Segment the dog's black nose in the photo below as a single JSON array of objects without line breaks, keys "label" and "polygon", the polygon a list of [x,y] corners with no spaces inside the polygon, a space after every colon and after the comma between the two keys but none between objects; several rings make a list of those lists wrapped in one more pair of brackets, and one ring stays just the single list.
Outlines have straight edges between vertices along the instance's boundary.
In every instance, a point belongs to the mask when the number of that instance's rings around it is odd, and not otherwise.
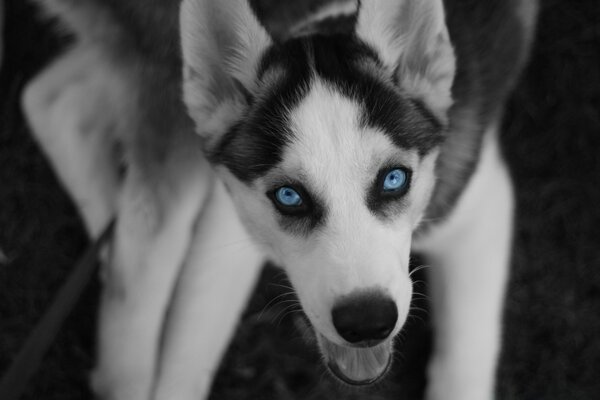
[{"label": "dog's black nose", "polygon": [[363,343],[372,345],[388,337],[395,327],[398,317],[398,313],[396,305],[392,299],[378,291],[369,291],[367,292],[362,292],[345,297],[335,305],[332,311],[332,319],[335,327],[340,336],[350,343],[355,344]]}]

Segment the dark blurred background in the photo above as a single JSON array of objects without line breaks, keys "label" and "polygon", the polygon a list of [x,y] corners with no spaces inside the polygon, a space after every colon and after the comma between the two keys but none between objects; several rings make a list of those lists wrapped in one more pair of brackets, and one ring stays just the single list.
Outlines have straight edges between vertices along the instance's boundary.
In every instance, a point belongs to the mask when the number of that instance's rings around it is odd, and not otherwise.
[{"label": "dark blurred background", "polygon": [[[600,399],[600,0],[544,0],[542,4],[538,32],[531,62],[509,103],[504,126],[503,145],[517,189],[517,219],[513,262],[505,315],[504,344],[498,378],[499,399],[548,400]],[[18,101],[23,85],[69,40],[55,35],[52,25],[40,19],[33,7],[25,0],[9,0],[5,1],[4,60],[0,74],[0,375],[4,371],[75,262],[88,244],[79,219],[25,125]],[[267,267],[214,385],[212,400],[254,399],[258,400],[317,399],[420,399],[425,382],[424,371],[430,345],[431,329],[426,312],[416,311],[401,339],[395,368],[388,379],[374,388],[352,391],[332,381],[326,374],[315,348],[304,340],[298,314],[286,313],[285,303],[266,304],[287,289],[277,286],[285,280],[277,270]],[[97,280],[92,283],[63,328],[24,397],[28,399],[74,399],[91,398],[86,382],[93,363],[93,347],[99,288]],[[427,283],[419,283],[418,291],[427,291]],[[416,306],[426,308],[426,301],[417,301]]]}]

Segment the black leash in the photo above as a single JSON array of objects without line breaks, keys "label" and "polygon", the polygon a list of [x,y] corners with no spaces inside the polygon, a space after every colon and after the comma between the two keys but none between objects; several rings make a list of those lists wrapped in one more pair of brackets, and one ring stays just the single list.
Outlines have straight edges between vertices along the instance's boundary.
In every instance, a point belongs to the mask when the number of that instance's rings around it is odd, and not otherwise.
[{"label": "black leash", "polygon": [[115,221],[111,221],[98,239],[90,245],[84,254],[78,261],[75,267],[57,294],[53,302],[32,331],[18,354],[0,382],[0,400],[17,400],[23,392],[27,383],[33,374],[38,369],[44,355],[54,341],[55,337],[66,318],[74,307],[82,292],[89,282],[96,267],[98,252],[111,235]]}]

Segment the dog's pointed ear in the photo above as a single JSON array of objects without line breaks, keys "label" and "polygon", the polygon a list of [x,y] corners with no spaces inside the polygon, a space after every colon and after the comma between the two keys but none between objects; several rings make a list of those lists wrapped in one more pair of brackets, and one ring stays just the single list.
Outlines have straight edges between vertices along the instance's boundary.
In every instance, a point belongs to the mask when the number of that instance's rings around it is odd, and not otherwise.
[{"label": "dog's pointed ear", "polygon": [[210,142],[214,142],[238,120],[242,117],[256,88],[256,73],[262,52],[270,43],[270,39],[255,17],[245,0],[183,0],[180,11],[181,39],[183,62],[183,85],[184,99],[189,112],[196,125],[197,132]]},{"label": "dog's pointed ear", "polygon": [[377,50],[383,62],[393,71],[394,77],[403,90],[421,101],[439,118],[446,120],[448,110],[452,102],[451,89],[455,73],[455,57],[447,29],[443,4],[442,0],[363,0],[357,28],[357,32],[360,37]]}]

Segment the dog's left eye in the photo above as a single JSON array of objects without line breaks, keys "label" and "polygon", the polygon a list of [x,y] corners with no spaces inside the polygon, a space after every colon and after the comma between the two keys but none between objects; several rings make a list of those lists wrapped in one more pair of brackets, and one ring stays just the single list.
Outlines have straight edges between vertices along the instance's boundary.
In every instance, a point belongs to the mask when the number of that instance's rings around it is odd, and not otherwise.
[{"label": "dog's left eye", "polygon": [[303,203],[301,195],[294,189],[288,186],[283,186],[275,190],[275,199],[281,206],[288,207],[300,207]]},{"label": "dog's left eye", "polygon": [[272,190],[268,191],[266,194],[278,211],[283,215],[291,217],[304,217],[310,215],[311,212],[315,211],[313,202],[311,197],[301,184],[289,184],[276,187]]},{"label": "dog's left eye", "polygon": [[395,192],[400,191],[406,187],[408,183],[408,177],[406,171],[400,168],[395,168],[388,171],[385,175],[383,180],[382,187],[383,192]]}]

